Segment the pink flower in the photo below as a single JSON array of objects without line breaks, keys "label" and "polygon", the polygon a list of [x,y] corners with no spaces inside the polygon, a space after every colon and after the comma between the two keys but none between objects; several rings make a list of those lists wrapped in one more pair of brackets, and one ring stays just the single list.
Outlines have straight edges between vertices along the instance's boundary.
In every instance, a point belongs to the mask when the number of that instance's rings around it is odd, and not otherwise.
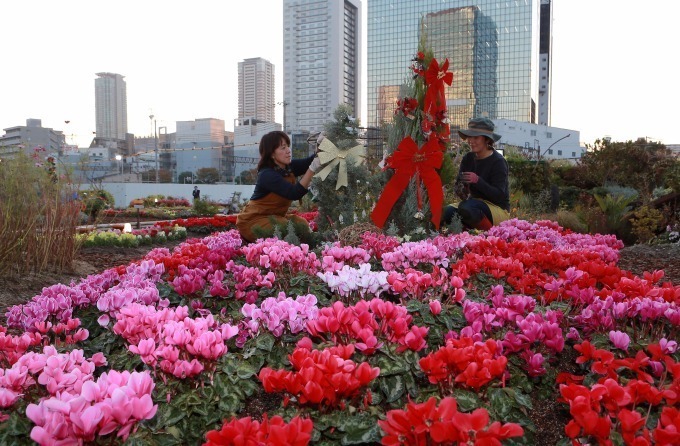
[{"label": "pink flower", "polygon": [[431,300],[429,303],[430,310],[433,315],[437,315],[441,313],[442,309],[440,301],[436,300]]},{"label": "pink flower", "polygon": [[619,331],[609,331],[609,338],[612,343],[615,347],[625,351],[627,351],[630,342],[630,338],[626,333]]},{"label": "pink flower", "polygon": [[670,341],[665,338],[663,338],[659,341],[659,345],[664,353],[667,354],[673,354],[677,350],[677,346],[678,346],[676,341]]}]

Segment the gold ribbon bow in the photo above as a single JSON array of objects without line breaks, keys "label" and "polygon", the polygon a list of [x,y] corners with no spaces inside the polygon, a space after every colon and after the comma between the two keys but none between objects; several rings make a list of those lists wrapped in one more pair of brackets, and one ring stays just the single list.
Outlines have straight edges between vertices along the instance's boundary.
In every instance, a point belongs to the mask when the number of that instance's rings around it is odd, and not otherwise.
[{"label": "gold ribbon bow", "polygon": [[320,161],[324,168],[315,175],[323,181],[337,165],[339,165],[338,176],[336,184],[336,190],[348,185],[347,171],[347,167],[346,163],[348,159],[353,159],[358,164],[363,163],[365,158],[365,149],[361,144],[354,147],[345,149],[341,149],[337,147],[330,141],[326,138],[320,143],[318,156]]}]

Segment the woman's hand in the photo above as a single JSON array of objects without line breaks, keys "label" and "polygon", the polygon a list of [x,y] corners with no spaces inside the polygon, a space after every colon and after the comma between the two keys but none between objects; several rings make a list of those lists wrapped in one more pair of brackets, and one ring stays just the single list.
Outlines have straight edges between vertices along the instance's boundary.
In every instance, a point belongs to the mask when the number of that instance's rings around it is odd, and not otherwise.
[{"label": "woman's hand", "polygon": [[319,148],[324,139],[326,139],[325,133],[323,130],[318,136],[316,142],[316,154],[318,154],[320,150]]},{"label": "woman's hand", "polygon": [[468,184],[475,184],[477,183],[479,178],[477,174],[473,172],[463,172],[460,178],[463,183]]},{"label": "woman's hand", "polygon": [[321,164],[320,160],[318,156],[315,156],[313,160],[308,169],[315,173],[319,171],[321,166]]},{"label": "woman's hand", "polygon": [[456,182],[454,185],[454,192],[456,196],[462,200],[467,200],[469,197],[469,186],[466,184],[462,182]]}]

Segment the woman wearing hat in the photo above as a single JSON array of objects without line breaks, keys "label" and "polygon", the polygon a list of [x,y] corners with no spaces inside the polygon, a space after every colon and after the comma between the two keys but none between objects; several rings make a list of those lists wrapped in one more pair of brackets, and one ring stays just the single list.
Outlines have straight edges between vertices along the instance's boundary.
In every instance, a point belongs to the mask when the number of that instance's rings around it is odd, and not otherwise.
[{"label": "woman wearing hat", "polygon": [[459,136],[469,144],[471,150],[462,159],[455,187],[456,192],[463,201],[456,207],[450,205],[445,207],[443,215],[445,224],[450,224],[454,215],[458,214],[465,227],[474,229],[487,230],[496,224],[509,219],[509,194],[508,165],[504,157],[494,149],[494,144],[502,137],[494,132],[494,123],[489,118],[474,118],[468,122],[468,128],[459,131]]},{"label": "woman wearing hat", "polygon": [[287,134],[281,131],[272,131],[263,136],[260,142],[259,149],[261,157],[257,167],[258,176],[254,192],[247,204],[237,217],[236,225],[243,239],[250,242],[255,241],[257,237],[253,232],[253,228],[272,229],[274,225],[286,225],[290,219],[296,223],[308,223],[303,218],[287,213],[293,200],[301,199],[307,192],[315,172],[319,170],[321,164],[318,157],[314,155],[307,158],[293,160],[290,145],[290,140]]}]

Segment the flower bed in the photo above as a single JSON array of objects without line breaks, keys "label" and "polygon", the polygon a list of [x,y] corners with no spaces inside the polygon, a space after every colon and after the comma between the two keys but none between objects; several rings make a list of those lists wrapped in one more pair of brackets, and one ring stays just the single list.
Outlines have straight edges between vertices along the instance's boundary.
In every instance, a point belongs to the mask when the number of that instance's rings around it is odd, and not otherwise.
[{"label": "flower bed", "polygon": [[[533,398],[559,400],[565,411],[563,444],[679,444],[680,374],[676,340],[680,287],[663,281],[663,272],[650,272],[639,278],[616,267],[621,242],[611,236],[573,234],[552,223],[511,220],[481,235],[460,234],[404,243],[384,235],[365,233],[358,247],[327,245],[315,251],[271,238],[243,246],[236,230],[187,241],[172,251],[156,247],[142,260],[71,284],[50,286],[26,304],[9,309],[6,328],[0,329],[0,444],[27,444],[28,437],[41,444],[77,442],[110,443],[119,438],[134,444],[231,444],[244,436],[268,444],[366,444],[540,444],[531,416]],[[566,371],[564,357],[577,358]]]},{"label": "flower bed", "polygon": [[179,240],[186,239],[187,232],[186,228],[176,225],[171,226],[167,225],[163,226],[157,225],[141,229],[134,229],[130,232],[124,232],[118,229],[93,231],[86,234],[80,234],[76,237],[83,247],[103,246],[136,247],[143,245],[161,244],[171,240]]},{"label": "flower bed", "polygon": [[[167,222],[158,222],[160,227],[174,226],[176,225],[184,227],[193,232],[208,234],[217,230],[222,230],[231,228],[235,228],[236,222],[238,215],[233,214],[229,215],[217,215],[210,217],[194,217],[183,219],[177,219]],[[312,231],[316,229],[315,219],[319,216],[317,211],[310,211],[312,212],[299,213],[295,213],[309,222]]]}]

